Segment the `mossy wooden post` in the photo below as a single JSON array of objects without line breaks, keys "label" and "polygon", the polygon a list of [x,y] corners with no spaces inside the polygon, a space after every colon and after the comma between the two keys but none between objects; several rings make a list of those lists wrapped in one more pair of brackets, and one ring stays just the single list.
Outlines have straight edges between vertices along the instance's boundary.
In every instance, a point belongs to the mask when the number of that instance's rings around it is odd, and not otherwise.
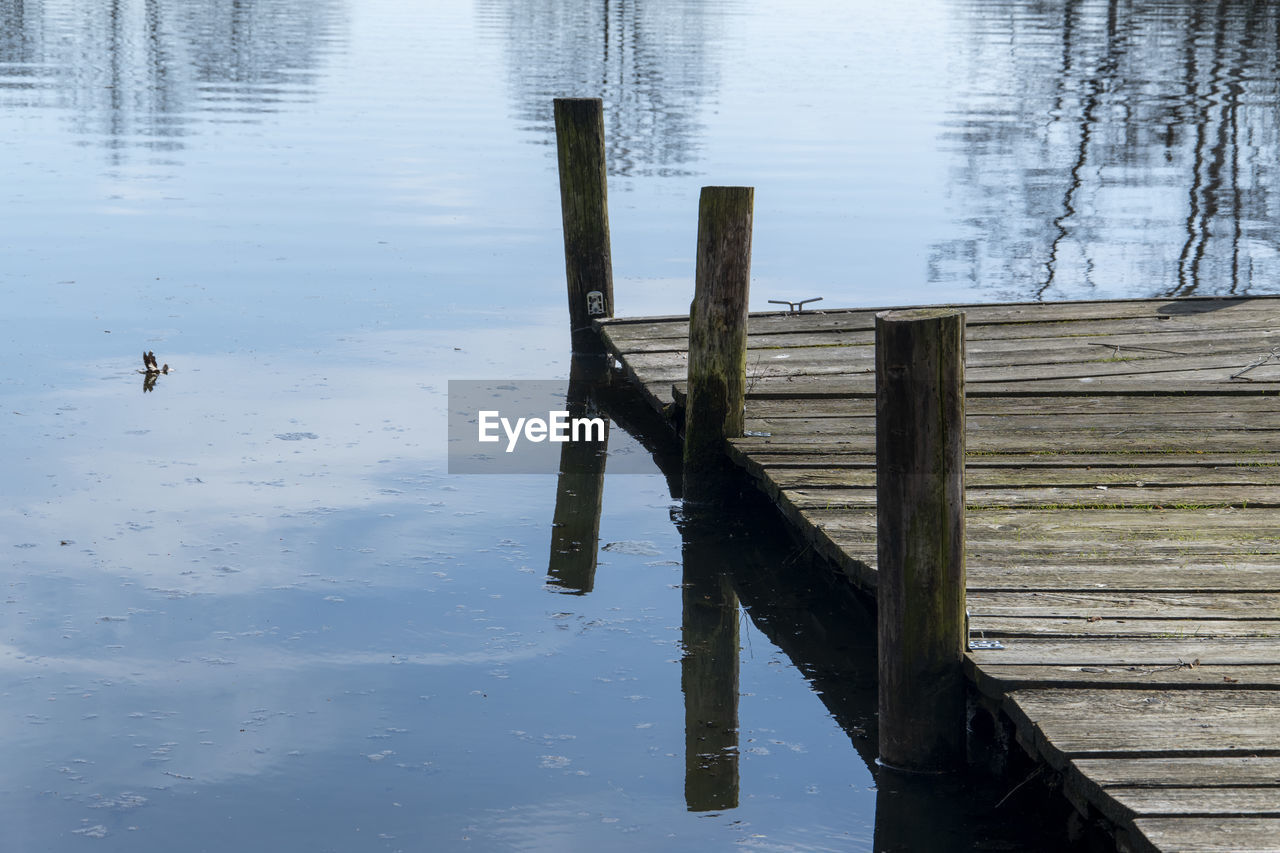
[{"label": "mossy wooden post", "polygon": [[601,344],[591,325],[592,319],[613,316],[614,299],[607,203],[606,159],[602,101],[598,98],[556,98],[554,103],[572,346],[574,352],[601,352]]},{"label": "mossy wooden post", "polygon": [[683,466],[684,500],[696,503],[715,502],[735,479],[726,455],[725,439],[743,435],[746,370],[747,307],[749,290],[753,204],[753,187],[703,187],[700,197],[695,292],[690,314],[687,393]]},{"label": "mossy wooden post", "polygon": [[961,666],[965,647],[964,402],[964,314],[948,308],[882,312],[876,316],[877,522],[879,677],[879,745],[881,761],[895,768],[920,771],[947,771],[963,764],[965,747],[965,686]]}]

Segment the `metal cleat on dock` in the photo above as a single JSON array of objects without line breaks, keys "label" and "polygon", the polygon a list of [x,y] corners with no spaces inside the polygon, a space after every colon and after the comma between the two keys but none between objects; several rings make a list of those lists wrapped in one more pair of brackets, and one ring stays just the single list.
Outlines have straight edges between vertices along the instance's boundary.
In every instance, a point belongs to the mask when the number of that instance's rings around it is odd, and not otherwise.
[{"label": "metal cleat on dock", "polygon": [[771,304],[788,305],[788,313],[793,315],[803,313],[806,304],[818,301],[822,301],[822,297],[817,297],[794,302],[787,300],[767,300]]}]

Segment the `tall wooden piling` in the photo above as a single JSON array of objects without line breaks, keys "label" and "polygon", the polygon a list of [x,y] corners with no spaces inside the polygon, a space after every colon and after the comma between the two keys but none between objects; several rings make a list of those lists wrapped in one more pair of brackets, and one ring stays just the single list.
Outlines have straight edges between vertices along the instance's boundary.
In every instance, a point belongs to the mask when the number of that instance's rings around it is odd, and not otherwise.
[{"label": "tall wooden piling", "polygon": [[963,764],[965,744],[965,684],[961,666],[965,647],[964,402],[964,314],[949,308],[883,312],[876,316],[877,584],[879,652],[879,745],[881,760],[894,768],[921,771],[948,770]]},{"label": "tall wooden piling", "polygon": [[694,502],[714,502],[737,476],[725,456],[725,439],[743,435],[746,376],[746,344],[754,190],[750,187],[703,187],[700,198],[695,289],[690,318],[687,395],[684,448],[684,500]]},{"label": "tall wooden piling", "polygon": [[592,319],[613,317],[614,302],[607,200],[605,144],[602,100],[598,98],[556,98],[554,104],[572,345],[574,352],[598,352],[602,348],[591,326]]}]

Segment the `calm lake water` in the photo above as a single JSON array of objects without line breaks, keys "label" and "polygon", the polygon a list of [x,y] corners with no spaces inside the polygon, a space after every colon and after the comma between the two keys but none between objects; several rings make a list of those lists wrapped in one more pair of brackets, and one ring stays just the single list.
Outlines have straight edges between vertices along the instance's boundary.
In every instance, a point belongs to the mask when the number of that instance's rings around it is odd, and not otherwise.
[{"label": "calm lake water", "polygon": [[[709,183],[756,186],[752,303],[823,296],[827,306],[1279,292],[1277,6],[1252,3],[961,2],[883,3],[759,0],[573,3],[566,0],[112,0],[0,0],[0,287],[9,320],[0,343],[0,444],[6,448],[0,530],[4,572],[0,802],[5,850],[266,850],[1039,849],[1045,842],[1011,819],[1031,808],[1015,799],[992,813],[1004,791],[932,794],[874,774],[874,676],[866,618],[800,570],[793,548],[768,519],[684,520],[662,473],[606,477],[596,573],[585,595],[550,585],[555,476],[451,476],[446,473],[445,398],[448,379],[560,379],[569,365],[551,98],[594,94],[605,98],[618,313],[682,313],[691,299],[698,188]],[[686,708],[715,706],[723,760],[687,762]],[[144,348],[175,367],[146,394],[137,371]],[[736,647],[737,667],[703,667]]]}]

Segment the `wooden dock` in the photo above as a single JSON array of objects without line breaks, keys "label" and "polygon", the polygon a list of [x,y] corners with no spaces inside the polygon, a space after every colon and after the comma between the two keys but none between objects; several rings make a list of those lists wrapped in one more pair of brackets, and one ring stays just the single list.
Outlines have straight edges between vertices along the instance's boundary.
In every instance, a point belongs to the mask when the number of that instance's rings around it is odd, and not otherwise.
[{"label": "wooden dock", "polygon": [[[968,652],[966,670],[984,704],[1002,711],[1023,748],[1061,775],[1065,792],[1086,819],[1104,817],[1115,829],[1119,850],[1280,852],[1280,298],[1162,300],[963,306],[967,316],[967,600],[973,637],[1001,640],[1004,649]],[[748,340],[746,436],[731,442],[731,454],[813,547],[867,591],[876,587],[874,310],[751,315]],[[656,407],[678,407],[687,373],[688,318],[597,320],[603,339]]]}]

